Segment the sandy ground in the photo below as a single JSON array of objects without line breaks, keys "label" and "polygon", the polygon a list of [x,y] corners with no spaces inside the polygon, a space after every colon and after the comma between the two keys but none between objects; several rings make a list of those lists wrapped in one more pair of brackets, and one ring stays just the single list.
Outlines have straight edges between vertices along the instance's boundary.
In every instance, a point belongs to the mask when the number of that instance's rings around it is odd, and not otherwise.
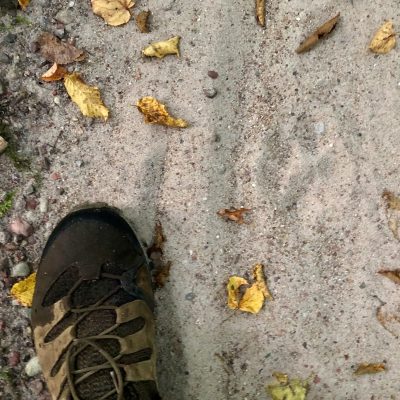
[{"label": "sandy ground", "polygon": [[[0,191],[17,191],[15,207],[1,222],[3,242],[9,242],[5,223],[17,214],[31,221],[36,231],[30,240],[19,243],[17,253],[2,252],[13,265],[22,251],[34,269],[42,247],[54,224],[72,207],[84,201],[105,201],[126,211],[145,244],[151,243],[155,221],[161,220],[167,239],[164,256],[172,262],[170,282],[156,293],[159,357],[159,384],[163,399],[234,400],[267,399],[264,388],[274,370],[304,378],[316,373],[308,398],[330,400],[398,399],[399,341],[379,324],[374,314],[380,304],[397,305],[400,288],[375,273],[382,267],[399,267],[400,246],[388,228],[382,194],[385,189],[399,192],[399,49],[384,56],[375,56],[366,49],[373,32],[389,17],[399,26],[400,11],[396,0],[370,2],[321,0],[268,1],[267,27],[264,31],[254,23],[253,1],[177,0],[139,1],[135,11],[149,8],[153,14],[151,34],[140,34],[133,21],[121,28],[111,28],[91,13],[89,1],[77,2],[69,9],[67,1],[33,0],[25,15],[32,23],[13,26],[16,42],[9,44],[8,31],[0,32],[1,51],[11,56],[9,63],[0,64],[2,80],[8,83],[9,107],[6,118],[18,134],[19,147],[33,159],[30,171],[18,172],[6,155],[0,156]],[[112,115],[108,123],[85,119],[59,84],[41,84],[38,78],[48,67],[30,47],[38,33],[57,29],[54,19],[61,10],[67,37],[76,37],[76,45],[90,53],[86,62],[74,66],[90,84],[99,86]],[[46,399],[39,377],[27,378],[23,366],[34,354],[30,337],[29,312],[12,301],[8,294],[12,281],[3,270],[0,312],[2,324],[0,366],[6,369],[12,352],[20,352],[20,360],[13,368],[15,386],[0,381],[2,399]],[[228,310],[224,285],[231,274],[246,275],[255,263],[263,262],[274,299],[256,316]],[[138,98],[151,94],[167,104],[174,115],[186,118],[192,125],[184,131],[146,125],[134,106]],[[310,52],[299,56],[293,51],[306,34],[339,11],[343,16],[335,32]],[[181,58],[169,57],[162,60],[143,59],[139,51],[150,42],[174,36],[181,35]],[[218,208],[241,205],[253,209],[246,225],[225,222],[215,214]],[[383,362],[387,364],[387,373],[357,377],[352,372],[359,362]],[[49,211],[24,210],[26,198],[49,199]],[[214,88],[219,92],[214,99],[207,98],[202,90]],[[49,170],[41,167],[44,154],[50,162]],[[206,73],[214,69],[220,75],[214,81]],[[50,179],[53,172],[59,172],[61,180]]]}]

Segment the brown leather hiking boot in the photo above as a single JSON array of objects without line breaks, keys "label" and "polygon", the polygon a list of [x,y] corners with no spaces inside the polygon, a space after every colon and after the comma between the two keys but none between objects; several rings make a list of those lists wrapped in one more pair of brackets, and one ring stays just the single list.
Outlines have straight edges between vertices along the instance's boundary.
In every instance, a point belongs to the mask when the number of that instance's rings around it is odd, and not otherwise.
[{"label": "brown leather hiking boot", "polygon": [[160,400],[156,385],[154,338],[153,297],[148,263],[144,252],[133,230],[116,209],[102,205],[95,205],[72,212],[59,223],[51,235],[44,249],[37,275],[37,282],[33,301],[32,314],[33,334],[38,357],[53,400]]}]

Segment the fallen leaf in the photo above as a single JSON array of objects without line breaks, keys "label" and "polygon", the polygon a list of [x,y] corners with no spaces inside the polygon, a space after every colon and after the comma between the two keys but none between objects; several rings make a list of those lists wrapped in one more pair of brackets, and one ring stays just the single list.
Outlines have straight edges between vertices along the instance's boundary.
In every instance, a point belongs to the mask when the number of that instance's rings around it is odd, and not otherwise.
[{"label": "fallen leaf", "polygon": [[148,33],[149,31],[148,22],[149,16],[150,18],[151,12],[149,11],[141,11],[136,17],[136,23],[139,29],[142,33]]},{"label": "fallen leaf", "polygon": [[220,216],[229,220],[236,222],[240,224],[244,223],[243,214],[251,211],[251,209],[243,208],[238,209],[232,208],[228,209],[221,209],[216,213]]},{"label": "fallen leaf", "polygon": [[185,120],[172,118],[169,114],[165,106],[156,99],[152,97],[144,97],[139,100],[136,104],[140,112],[144,114],[145,118],[145,123],[162,125],[172,127],[187,128],[188,124]]},{"label": "fallen leaf", "polygon": [[160,288],[164,287],[169,278],[171,266],[173,264],[169,261],[165,263],[163,263],[155,270],[154,277],[154,281],[157,287]]},{"label": "fallen leaf", "polygon": [[46,60],[62,65],[68,64],[77,61],[81,61],[85,58],[85,54],[82,50],[78,49],[71,44],[65,42],[61,42],[57,37],[49,33],[45,32],[46,33],[41,34],[37,41],[40,47],[40,53]]},{"label": "fallen leaf", "polygon": [[32,235],[33,231],[33,229],[31,225],[26,221],[19,217],[16,217],[9,223],[8,228],[9,232],[15,235],[19,235],[21,236],[28,237]]},{"label": "fallen leaf", "polygon": [[238,309],[239,307],[239,288],[243,285],[247,285],[248,283],[249,282],[245,279],[237,276],[234,276],[230,277],[227,285],[228,301],[228,307],[231,309]]},{"label": "fallen leaf", "polygon": [[175,55],[179,56],[179,46],[180,38],[178,35],[167,40],[153,43],[151,44],[142,51],[145,56],[152,57],[162,58],[167,55]]},{"label": "fallen leaf", "polygon": [[392,21],[386,21],[379,29],[375,34],[372,40],[369,45],[369,49],[373,52],[379,54],[385,54],[394,48],[396,44],[396,40],[395,33]]},{"label": "fallen leaf", "polygon": [[395,337],[398,338],[400,337],[400,315],[398,307],[399,306],[386,304],[387,305],[382,305],[378,307],[376,313],[376,317],[378,321],[382,326],[386,330]]},{"label": "fallen leaf", "polygon": [[383,372],[387,369],[386,368],[385,364],[381,363],[362,363],[360,364],[359,364],[355,372],[353,373],[356,375],[373,374]]},{"label": "fallen leaf", "polygon": [[260,311],[263,305],[265,300],[273,300],[273,297],[269,291],[266,284],[265,277],[263,271],[263,267],[261,264],[257,264],[253,269],[253,277],[255,281],[251,287],[246,290],[242,298],[239,303],[239,310],[251,313],[256,314]]},{"label": "fallen leaf", "polygon": [[273,372],[272,376],[273,375],[276,378],[279,383],[283,384],[287,384],[289,381],[288,375],[284,373],[280,372]]},{"label": "fallen leaf", "polygon": [[256,19],[259,25],[263,27],[265,27],[265,0],[256,0]]},{"label": "fallen leaf", "polygon": [[23,305],[23,306],[30,307],[32,306],[32,301],[35,287],[36,279],[36,272],[34,272],[25,279],[21,281],[14,284],[11,289],[11,295]]},{"label": "fallen leaf", "polygon": [[292,379],[291,381],[286,374],[279,373],[278,377],[275,372],[274,375],[278,381],[278,383],[269,385],[267,387],[267,393],[271,396],[272,400],[305,400],[308,392],[309,384],[308,380]]},{"label": "fallen leaf", "polygon": [[23,10],[25,11],[30,2],[30,0],[18,0],[18,2],[19,4],[22,9]]},{"label": "fallen leaf", "polygon": [[0,137],[0,154],[1,154],[6,150],[8,146],[8,142],[1,136]]},{"label": "fallen leaf", "polygon": [[388,226],[392,233],[394,237],[398,240],[400,240],[399,230],[400,222],[400,199],[391,192],[387,191],[384,191],[382,197],[386,204],[386,211],[388,222]]},{"label": "fallen leaf", "polygon": [[148,248],[147,253],[150,258],[152,253],[158,253],[163,254],[163,245],[166,239],[163,233],[163,229],[161,224],[158,220],[155,225],[155,229],[153,241],[153,244]]},{"label": "fallen leaf", "polygon": [[296,50],[297,53],[302,53],[309,50],[322,38],[331,32],[336,26],[340,17],[340,12],[336,16],[326,22],[305,39]]},{"label": "fallen leaf", "polygon": [[59,65],[55,62],[52,67],[40,77],[42,80],[48,82],[57,81],[63,79],[66,74],[67,74],[67,70],[63,67]]},{"label": "fallen leaf", "polygon": [[378,273],[393,281],[394,283],[399,284],[400,284],[400,269],[396,269],[394,270],[384,270],[378,271]]},{"label": "fallen leaf", "polygon": [[102,118],[106,121],[109,115],[109,111],[102,102],[99,89],[96,87],[89,86],[81,79],[80,75],[76,73],[65,75],[64,84],[68,93],[72,100],[74,102],[78,105],[83,115],[88,116],[86,117]]},{"label": "fallen leaf", "polygon": [[126,24],[130,20],[131,16],[130,10],[135,4],[135,2],[131,0],[91,0],[92,8],[93,12],[104,19],[108,25],[115,26]]}]

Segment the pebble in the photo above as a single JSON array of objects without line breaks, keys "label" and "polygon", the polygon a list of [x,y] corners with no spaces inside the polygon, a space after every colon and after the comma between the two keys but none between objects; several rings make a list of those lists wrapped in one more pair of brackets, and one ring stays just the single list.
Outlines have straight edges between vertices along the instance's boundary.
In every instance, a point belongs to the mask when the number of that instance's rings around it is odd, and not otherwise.
[{"label": "pebble", "polygon": [[25,192],[26,195],[32,195],[35,191],[35,187],[31,184],[29,184],[26,189]]},{"label": "pebble", "polygon": [[8,146],[8,144],[6,140],[1,136],[0,137],[0,154],[3,153]]},{"label": "pebble", "polygon": [[59,187],[56,189],[56,193],[59,195],[63,195],[65,193],[65,189],[61,187]]},{"label": "pebble", "polygon": [[50,176],[51,179],[55,181],[58,180],[62,179],[61,178],[61,177],[60,173],[56,172],[53,172]]},{"label": "pebble", "polygon": [[59,96],[55,96],[54,98],[54,102],[56,105],[60,105],[61,103],[61,98]]},{"label": "pebble", "polygon": [[189,301],[193,301],[194,300],[196,296],[193,292],[190,292],[185,295],[185,299]]},{"label": "pebble", "polygon": [[66,25],[72,23],[74,19],[74,17],[71,12],[70,10],[66,9],[65,10],[61,10],[56,14],[55,19],[60,22],[61,22]]},{"label": "pebble", "polygon": [[59,28],[54,30],[54,35],[60,39],[62,39],[64,36],[65,32],[64,28]]},{"label": "pebble", "polygon": [[325,126],[324,122],[320,122],[322,121],[315,123],[314,128],[315,133],[318,134],[323,134],[325,130]]},{"label": "pebble", "polygon": [[3,43],[14,44],[16,41],[17,37],[18,36],[12,33],[8,33],[4,38],[2,42]]},{"label": "pebble", "polygon": [[0,54],[0,63],[6,64],[10,64],[12,61],[10,57],[6,54],[2,52]]},{"label": "pebble", "polygon": [[25,262],[20,262],[12,267],[11,272],[11,277],[25,277],[29,275],[30,271],[29,265]]},{"label": "pebble", "polygon": [[29,360],[25,367],[25,373],[30,377],[32,377],[37,375],[41,372],[41,368],[37,355]]},{"label": "pebble", "polygon": [[25,204],[25,209],[28,210],[35,210],[38,204],[36,200],[37,199],[31,198],[27,198]]},{"label": "pebble", "polygon": [[215,88],[211,88],[209,89],[203,89],[203,91],[206,97],[210,98],[214,98],[217,94],[217,90]]},{"label": "pebble", "polygon": [[26,221],[19,217],[16,217],[9,223],[8,228],[9,232],[16,235],[20,235],[26,237],[28,237],[32,235],[33,231],[33,227]]},{"label": "pebble", "polygon": [[37,396],[41,394],[44,388],[44,386],[43,381],[39,379],[36,379],[30,383],[30,387],[32,392]]},{"label": "pebble", "polygon": [[208,76],[213,79],[217,79],[219,75],[218,74],[216,71],[211,70],[209,71],[208,72]]},{"label": "pebble", "polygon": [[68,8],[73,8],[75,4],[75,2],[74,1],[70,1],[68,4]]},{"label": "pebble", "polygon": [[40,198],[39,207],[40,212],[42,213],[46,213],[48,210],[48,199],[46,198]]},{"label": "pebble", "polygon": [[85,163],[81,160],[77,160],[76,163],[75,163],[78,168],[82,167],[84,164]]},{"label": "pebble", "polygon": [[16,367],[20,362],[20,353],[16,351],[11,351],[8,355],[8,366],[12,367]]}]

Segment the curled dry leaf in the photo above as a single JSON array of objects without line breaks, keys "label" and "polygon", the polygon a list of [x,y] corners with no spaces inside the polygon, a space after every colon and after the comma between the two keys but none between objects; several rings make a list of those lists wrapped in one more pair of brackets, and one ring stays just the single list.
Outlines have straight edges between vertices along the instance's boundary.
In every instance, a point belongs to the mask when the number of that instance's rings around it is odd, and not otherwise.
[{"label": "curled dry leaf", "polygon": [[52,67],[40,77],[43,81],[50,82],[55,81],[62,80],[67,73],[67,70],[63,67],[59,65],[55,62]]},{"label": "curled dry leaf", "polygon": [[296,50],[297,53],[302,53],[309,50],[322,38],[331,32],[336,26],[340,17],[340,12],[336,16],[326,22],[305,39]]},{"label": "curled dry leaf", "polygon": [[27,307],[31,307],[32,305],[33,296],[36,282],[36,272],[34,272],[25,279],[21,281],[14,284],[11,289],[11,295],[23,305]]},{"label": "curled dry leaf", "polygon": [[86,57],[83,51],[66,42],[61,42],[58,38],[53,35],[46,32],[41,34],[37,41],[40,47],[40,53],[46,60],[62,65],[68,64],[77,61],[81,61]]},{"label": "curled dry leaf", "polygon": [[178,35],[167,40],[153,43],[151,44],[142,51],[145,56],[152,57],[162,58],[167,55],[175,55],[179,56],[179,46],[180,38]]},{"label": "curled dry leaf", "polygon": [[232,309],[239,309],[242,311],[255,314],[260,311],[264,303],[265,299],[273,300],[273,298],[267,287],[263,271],[263,267],[261,264],[257,264],[253,269],[253,277],[255,281],[252,286],[246,289],[241,299],[239,299],[239,290],[242,285],[247,285],[248,281],[243,278],[236,276],[231,277],[228,282],[227,288],[228,296],[228,307]]},{"label": "curled dry leaf", "polygon": [[149,31],[148,22],[149,16],[150,18],[151,12],[149,11],[141,11],[136,17],[136,23],[139,29],[142,33],[148,33]]},{"label": "curled dry leaf", "polygon": [[266,390],[273,400],[305,400],[306,398],[309,387],[309,383],[308,380],[293,379],[289,379],[287,375],[282,373],[274,373],[275,378],[277,379],[278,383],[268,385]]},{"label": "curled dry leaf", "polygon": [[160,288],[164,287],[166,282],[169,280],[171,265],[173,264],[169,261],[167,262],[163,263],[157,268],[156,269],[154,275],[154,281],[157,287]]},{"label": "curled dry leaf", "polygon": [[135,5],[134,1],[130,0],[91,0],[92,8],[93,12],[104,19],[108,25],[115,26],[126,24],[130,20],[131,16],[130,9]]},{"label": "curled dry leaf", "polygon": [[386,212],[388,221],[388,225],[394,237],[398,240],[400,240],[399,232],[400,222],[400,199],[391,192],[387,191],[384,191],[382,197],[386,204]]},{"label": "curled dry leaf", "polygon": [[22,9],[23,10],[25,11],[30,2],[30,0],[18,0],[18,2],[19,4]]},{"label": "curled dry leaf", "polygon": [[8,226],[8,228],[9,232],[15,235],[19,235],[24,237],[28,237],[32,235],[33,231],[33,227],[26,221],[19,217],[12,219]]},{"label": "curled dry leaf", "polygon": [[393,281],[394,283],[399,284],[400,284],[400,269],[396,269],[394,270],[384,270],[378,271],[378,273]]},{"label": "curled dry leaf", "polygon": [[109,111],[102,102],[99,89],[96,87],[89,86],[81,79],[80,75],[76,73],[65,75],[64,84],[68,93],[72,100],[74,102],[78,105],[83,115],[88,116],[86,117],[102,118],[106,121],[108,119]]},{"label": "curled dry leaf", "polygon": [[265,27],[265,0],[256,0],[256,19],[259,25],[263,27]]},{"label": "curled dry leaf", "polygon": [[395,33],[392,21],[388,21],[383,24],[375,34],[369,45],[369,49],[373,52],[379,54],[385,54],[394,48],[396,44],[396,40]]},{"label": "curled dry leaf", "polygon": [[156,99],[152,97],[145,97],[137,101],[136,105],[141,113],[144,114],[145,119],[145,123],[151,124],[155,124],[172,127],[185,128],[189,125],[185,120],[181,119],[176,119],[170,116],[165,106]]},{"label": "curled dry leaf", "polygon": [[354,373],[356,375],[373,374],[383,372],[387,369],[386,368],[385,364],[381,363],[360,363]]},{"label": "curled dry leaf", "polygon": [[228,209],[221,209],[216,213],[220,216],[228,220],[234,221],[235,222],[239,224],[243,224],[244,222],[244,214],[251,211],[251,209],[243,208],[238,209],[232,208]]},{"label": "curled dry leaf", "polygon": [[230,277],[227,285],[228,301],[228,307],[231,309],[238,309],[239,307],[239,288],[243,285],[247,285],[248,281],[245,279],[241,277],[235,276],[231,276],[233,277]]}]

